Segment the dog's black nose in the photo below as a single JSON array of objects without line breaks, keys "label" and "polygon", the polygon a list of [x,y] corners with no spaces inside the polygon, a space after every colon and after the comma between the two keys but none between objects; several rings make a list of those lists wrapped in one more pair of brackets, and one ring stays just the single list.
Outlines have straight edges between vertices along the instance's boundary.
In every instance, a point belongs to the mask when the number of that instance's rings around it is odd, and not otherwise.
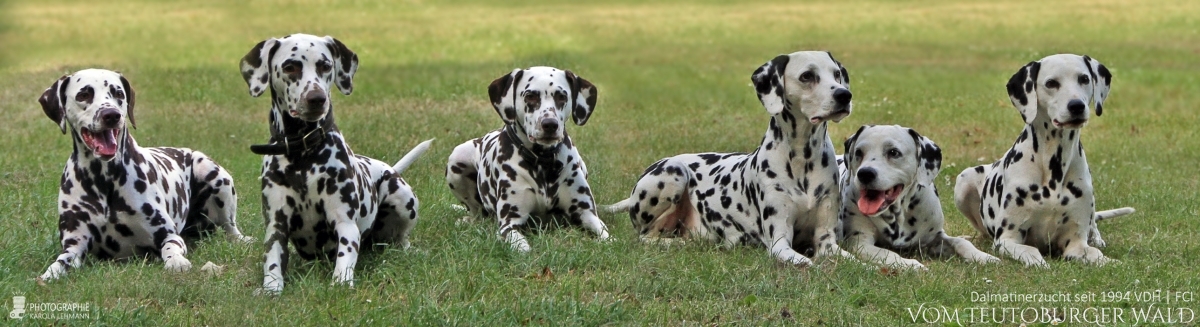
[{"label": "dog's black nose", "polygon": [[556,132],[558,128],[559,123],[554,119],[550,118],[547,118],[540,121],[543,133],[549,133]]},{"label": "dog's black nose", "polygon": [[861,168],[857,173],[857,179],[863,184],[868,184],[872,182],[876,179],[877,175],[876,171],[872,168]]},{"label": "dog's black nose", "polygon": [[850,103],[852,97],[852,93],[848,89],[842,88],[838,88],[833,94],[834,100],[839,104],[844,105]]},{"label": "dog's black nose", "polygon": [[120,123],[121,119],[121,113],[114,109],[104,109],[100,111],[100,117],[102,122],[104,126],[109,128],[116,127]]},{"label": "dog's black nose", "polygon": [[310,107],[322,107],[328,99],[324,93],[325,92],[311,91],[306,94],[305,99]]},{"label": "dog's black nose", "polygon": [[1074,99],[1068,102],[1067,106],[1069,114],[1076,115],[1081,115],[1085,114],[1086,104],[1082,101],[1078,99]]}]

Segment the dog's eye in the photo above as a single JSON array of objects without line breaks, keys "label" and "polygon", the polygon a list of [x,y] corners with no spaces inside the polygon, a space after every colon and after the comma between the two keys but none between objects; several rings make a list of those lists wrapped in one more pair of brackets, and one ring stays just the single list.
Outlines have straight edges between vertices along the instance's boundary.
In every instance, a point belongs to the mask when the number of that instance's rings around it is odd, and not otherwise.
[{"label": "dog's eye", "polygon": [[119,99],[121,100],[125,99],[125,94],[120,90],[114,90],[112,93],[112,94],[115,99]]},{"label": "dog's eye", "polygon": [[899,150],[895,149],[890,149],[887,153],[888,157],[893,158],[897,158],[901,157],[902,153]]},{"label": "dog's eye", "polygon": [[816,74],[810,71],[809,71],[802,73],[799,77],[799,81],[804,83],[808,83],[815,82],[816,78]]},{"label": "dog's eye", "polygon": [[330,63],[326,61],[319,61],[316,66],[318,70],[318,72],[323,74],[328,72],[330,71],[332,67]]},{"label": "dog's eye", "polygon": [[836,80],[840,80],[842,79],[841,72],[839,71],[834,71],[833,74],[834,79]]},{"label": "dog's eye", "polygon": [[557,106],[561,108],[565,105],[567,98],[566,94],[563,92],[555,92],[553,95],[555,101]]},{"label": "dog's eye", "polygon": [[861,149],[857,150],[856,150],[854,154],[854,159],[862,159],[863,155],[863,153]]},{"label": "dog's eye", "polygon": [[76,95],[75,101],[80,102],[87,102],[92,100],[94,95],[91,86],[82,88]]},{"label": "dog's eye", "polygon": [[1051,79],[1052,80],[1048,80],[1045,84],[1046,87],[1049,88],[1055,89],[1060,87],[1060,83],[1057,80]]},{"label": "dog's eye", "polygon": [[1090,81],[1089,76],[1085,75],[1080,75],[1078,79],[1079,84],[1084,85],[1086,85],[1090,83]]},{"label": "dog's eye", "polygon": [[529,105],[537,105],[540,101],[540,95],[536,92],[529,92],[524,96],[525,102]]},{"label": "dog's eye", "polygon": [[294,74],[298,72],[298,66],[294,64],[284,64],[282,68],[284,73],[289,74]]}]

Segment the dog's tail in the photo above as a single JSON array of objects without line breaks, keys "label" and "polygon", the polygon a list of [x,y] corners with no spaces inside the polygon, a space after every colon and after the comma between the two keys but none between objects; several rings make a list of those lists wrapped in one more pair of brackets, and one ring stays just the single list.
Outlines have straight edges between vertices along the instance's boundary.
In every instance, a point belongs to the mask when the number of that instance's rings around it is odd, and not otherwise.
[{"label": "dog's tail", "polygon": [[425,152],[430,148],[431,144],[434,139],[429,139],[419,144],[402,157],[392,168],[395,174],[398,175],[404,171],[413,163]]},{"label": "dog's tail", "polygon": [[603,210],[610,213],[614,213],[627,212],[636,202],[633,197],[629,197],[618,202],[610,205],[603,206]]},{"label": "dog's tail", "polygon": [[1095,220],[1098,221],[1128,215],[1134,213],[1135,209],[1131,207],[1123,207],[1121,208],[1108,210],[1095,212]]}]

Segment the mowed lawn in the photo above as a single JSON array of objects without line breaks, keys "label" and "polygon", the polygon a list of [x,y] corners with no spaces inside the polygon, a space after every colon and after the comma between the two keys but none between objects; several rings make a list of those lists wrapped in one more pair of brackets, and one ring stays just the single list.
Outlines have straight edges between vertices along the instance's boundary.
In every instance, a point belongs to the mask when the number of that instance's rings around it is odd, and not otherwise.
[{"label": "mowed lawn", "polygon": [[[12,296],[25,296],[28,302],[78,302],[94,304],[91,319],[59,321],[66,324],[151,325],[662,325],[725,324],[890,325],[912,322],[909,311],[921,306],[974,307],[970,292],[1071,293],[1162,290],[1200,292],[1195,266],[1200,260],[1198,185],[1200,149],[1196,128],[1200,98],[1200,2],[1135,0],[960,2],[946,1],[738,2],[675,2],[610,1],[573,5],[547,2],[327,1],[14,1],[0,2],[0,206],[0,296],[8,313]],[[1137,214],[1101,223],[1107,255],[1121,261],[1101,268],[1052,259],[1049,269],[1028,269],[1008,258],[998,265],[974,266],[957,259],[920,258],[930,271],[898,274],[844,261],[805,269],[781,265],[759,247],[724,249],[703,242],[668,248],[638,244],[626,214],[601,214],[615,240],[603,244],[579,229],[552,229],[530,236],[533,252],[519,256],[497,239],[493,221],[462,225],[442,173],[452,147],[502,125],[487,100],[486,85],[515,67],[547,65],[570,70],[598,85],[599,104],[588,125],[567,127],[587,163],[597,202],[610,204],[626,197],[644,168],[659,158],[686,152],[752,150],[762,138],[769,119],[750,86],[750,72],[779,53],[827,49],[849,69],[855,106],[852,115],[829,129],[837,146],[862,124],[899,124],[917,129],[944,148],[945,164],[937,181],[950,235],[976,234],[952,204],[953,179],[962,169],[999,158],[1020,132],[1022,121],[1003,90],[1008,78],[1025,63],[1056,53],[1090,54],[1113,71],[1112,91],[1103,116],[1094,118],[1082,132],[1100,209],[1133,206]],[[34,281],[59,253],[56,202],[59,178],[72,144],[41,111],[36,98],[61,75],[92,66],[122,71],[137,92],[135,139],[143,146],[184,146],[205,152],[232,172],[239,195],[238,216],[242,231],[261,240],[263,233],[258,178],[261,161],[247,146],[266,141],[269,99],[249,97],[237,62],[257,41],[297,32],[335,36],[357,53],[361,61],[352,96],[333,95],[339,126],[356,152],[392,163],[423,139],[437,138],[432,149],[404,175],[422,201],[412,249],[372,252],[358,261],[356,287],[330,286],[333,263],[292,260],[284,293],[276,298],[253,295],[262,282],[262,245],[230,244],[221,233],[191,244],[188,256],[197,269],[181,274],[165,273],[160,259],[107,262],[91,260],[64,279],[41,285]],[[1121,301],[1114,303],[1072,303],[1065,306],[1145,307],[1148,303]],[[197,268],[209,261],[226,267],[222,275],[206,275]],[[48,325],[55,321],[5,320],[9,323]],[[990,253],[990,241],[974,241]]]}]

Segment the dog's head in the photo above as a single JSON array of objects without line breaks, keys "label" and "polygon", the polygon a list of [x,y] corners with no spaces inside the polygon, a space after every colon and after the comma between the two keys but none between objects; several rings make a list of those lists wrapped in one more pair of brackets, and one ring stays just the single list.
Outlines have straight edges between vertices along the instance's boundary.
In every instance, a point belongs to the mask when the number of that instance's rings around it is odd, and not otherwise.
[{"label": "dog's head", "polygon": [[585,124],[593,111],[597,100],[597,88],[585,79],[569,71],[548,67],[532,67],[528,69],[517,69],[493,81],[488,88],[489,97],[496,111],[507,124],[513,124],[524,134],[528,141],[547,146],[554,146],[563,140],[565,135],[565,119],[569,112],[576,124],[581,126]]},{"label": "dog's head", "polygon": [[847,193],[857,196],[857,207],[864,215],[873,216],[885,210],[919,183],[932,187],[932,182],[940,170],[941,150],[929,139],[918,134],[915,130],[895,125],[887,126],[866,125],[862,127],[852,136],[845,141],[844,163],[848,174]]},{"label": "dog's head", "polygon": [[758,97],[768,112],[773,115],[788,110],[795,110],[798,103],[800,113],[813,125],[830,120],[837,122],[849,115],[852,108],[851,100],[852,95],[849,89],[850,81],[847,70],[827,52],[815,51],[803,51],[778,56],[755,70],[752,75],[752,81],[756,89]]},{"label": "dog's head", "polygon": [[1027,124],[1031,124],[1039,117],[1048,118],[1055,128],[1063,128],[1076,129],[1081,127],[1089,120],[1088,109],[1089,103],[1095,101],[1095,113],[1099,116],[1103,113],[1103,103],[1109,93],[1112,76],[1106,67],[1090,57],[1070,54],[1059,54],[1046,57],[1038,61],[1031,62],[1016,72],[1007,83],[1007,91],[1013,104],[1020,112]]},{"label": "dog's head", "polygon": [[241,60],[241,71],[252,96],[257,97],[270,87],[275,107],[285,110],[288,115],[307,121],[319,121],[329,112],[330,104],[331,87],[336,84],[343,94],[349,95],[353,88],[353,77],[359,65],[357,55],[338,40],[329,36],[321,37],[305,34],[293,34],[280,39],[270,38],[255,45]]},{"label": "dog's head", "polygon": [[99,69],[86,69],[61,78],[46,89],[38,100],[47,116],[58,125],[61,131],[65,134],[69,126],[77,142],[85,145],[85,151],[103,160],[112,160],[125,144],[121,141],[128,135],[123,122],[127,116],[131,127],[136,127],[134,116],[134,92],[127,79],[118,73],[112,71]]}]

